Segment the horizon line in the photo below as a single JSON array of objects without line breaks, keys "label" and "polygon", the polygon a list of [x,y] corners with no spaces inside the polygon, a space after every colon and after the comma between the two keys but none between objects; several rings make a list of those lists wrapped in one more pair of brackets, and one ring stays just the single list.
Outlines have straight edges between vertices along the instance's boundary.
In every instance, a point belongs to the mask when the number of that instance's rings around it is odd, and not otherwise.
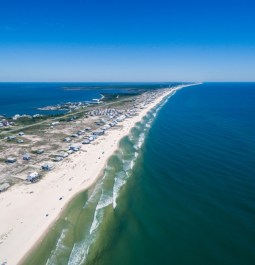
[{"label": "horizon line", "polygon": [[148,84],[152,83],[156,84],[159,83],[255,83],[255,79],[254,81],[0,81],[0,83],[148,83]]}]

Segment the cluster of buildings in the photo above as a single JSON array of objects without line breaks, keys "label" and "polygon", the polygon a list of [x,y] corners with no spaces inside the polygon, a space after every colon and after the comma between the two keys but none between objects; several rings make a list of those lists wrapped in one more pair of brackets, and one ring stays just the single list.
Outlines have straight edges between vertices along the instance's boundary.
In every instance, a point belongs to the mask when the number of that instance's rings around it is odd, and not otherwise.
[{"label": "cluster of buildings", "polygon": [[15,141],[20,144],[21,143],[25,142],[24,141],[24,140],[16,137],[20,137],[24,136],[24,132],[20,132],[16,135],[10,135],[4,138],[4,140],[9,141]]},{"label": "cluster of buildings", "polygon": [[[139,109],[143,109],[145,106],[154,101],[159,94],[158,92],[148,92],[150,93],[145,93],[134,100],[129,105],[127,109],[105,108],[96,108],[88,112],[88,116],[95,117],[100,117],[100,120],[95,122],[96,128],[87,127],[71,134],[63,139],[63,142],[69,144],[61,150],[54,154],[51,154],[49,158],[53,162],[59,162],[63,160],[73,153],[80,151],[81,147],[80,143],[81,144],[90,144],[96,140],[99,137],[105,134],[106,131],[119,124],[125,120],[135,115],[139,112]],[[39,180],[42,175],[35,170],[27,175],[26,180],[31,183],[35,182]],[[22,137],[24,134],[22,131],[17,134],[6,137],[6,141],[17,141],[17,143],[23,143]],[[77,103],[67,103],[63,105],[58,105],[54,107],[62,108],[68,106],[71,110],[75,107],[80,108],[85,103],[79,102]],[[53,164],[47,162],[40,167],[41,171],[49,171],[55,168]],[[31,156],[28,152],[22,155],[22,161],[31,161]],[[11,156],[6,159],[6,163],[14,163],[18,160],[15,157]],[[34,155],[40,155],[44,153],[44,149],[39,149],[33,152]],[[14,115],[13,120],[23,117],[27,117],[30,115]],[[54,127],[60,123],[57,121],[55,121],[50,124],[50,127]],[[73,119],[77,119],[74,116]]]},{"label": "cluster of buildings", "polygon": [[38,108],[38,110],[42,110],[53,111],[59,110],[74,111],[81,109],[89,105],[91,103],[87,102],[66,102],[68,103],[59,104],[51,106],[41,107],[43,108]]},{"label": "cluster of buildings", "polygon": [[112,117],[119,114],[121,111],[114,108],[112,109],[95,109],[90,111],[89,114],[91,116],[106,116],[111,117],[112,115]]},{"label": "cluster of buildings", "polygon": [[[7,163],[11,164],[16,162],[17,160],[17,158],[12,156],[10,156],[4,161]],[[30,161],[31,159],[31,155],[28,153],[24,153],[22,157],[22,160],[26,161]],[[39,149],[34,152],[39,155],[44,153],[44,150],[43,149]]]},{"label": "cluster of buildings", "polygon": [[3,117],[1,115],[0,117],[0,128],[5,127],[7,127],[15,125],[15,123],[11,121],[9,121]]},{"label": "cluster of buildings", "polygon": [[124,110],[118,109],[112,108],[114,109],[95,109],[90,111],[89,114],[91,116],[104,116],[108,118],[109,119],[114,120],[114,119],[118,120],[120,117],[121,116],[125,115],[131,117],[129,116],[135,115],[137,111],[134,109],[136,108]]},{"label": "cluster of buildings", "polygon": [[14,120],[15,121],[21,118],[26,118],[30,119],[35,118],[42,117],[44,116],[40,114],[30,115],[25,115],[27,114],[21,115],[17,114],[15,115],[10,119],[7,119],[3,116],[0,115],[0,128],[14,126],[15,124]]},{"label": "cluster of buildings", "polygon": [[23,114],[24,115],[17,114],[12,117],[13,120],[17,120],[21,118],[26,118],[30,119],[33,117],[31,115]]},{"label": "cluster of buildings", "polygon": [[12,119],[13,120],[17,120],[23,118],[31,119],[34,118],[43,117],[44,115],[39,114],[29,115],[25,114],[21,115],[19,114],[17,114],[13,116]]}]

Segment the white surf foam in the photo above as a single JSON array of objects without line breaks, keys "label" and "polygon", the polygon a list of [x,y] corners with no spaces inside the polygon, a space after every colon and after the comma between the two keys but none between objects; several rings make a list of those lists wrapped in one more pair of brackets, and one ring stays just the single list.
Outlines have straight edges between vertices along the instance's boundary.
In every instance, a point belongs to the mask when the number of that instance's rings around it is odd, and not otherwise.
[{"label": "white surf foam", "polygon": [[100,218],[98,210],[96,210],[94,216],[94,217],[90,230],[90,234],[92,234],[98,227],[100,223],[100,219],[99,221]]},{"label": "white surf foam", "polygon": [[126,172],[132,169],[134,165],[134,159],[130,159],[132,160],[124,160],[123,163],[123,168],[125,172]]},{"label": "white surf foam", "polygon": [[96,185],[92,193],[89,198],[86,202],[83,207],[84,209],[88,207],[88,205],[92,204],[90,203],[95,203],[98,199],[99,195],[102,191],[102,181],[99,181]]},{"label": "white surf foam", "polygon": [[112,204],[113,200],[112,196],[106,195],[107,194],[102,194],[99,202],[96,208],[96,210],[99,210],[104,208],[111,204]]},{"label": "white surf foam", "polygon": [[78,242],[80,243],[75,243],[72,250],[68,261],[68,265],[80,265],[86,258],[87,253],[87,249],[86,242]]},{"label": "white surf foam", "polygon": [[113,197],[108,195],[102,194],[100,199],[96,207],[96,209],[94,215],[93,221],[90,230],[90,234],[92,234],[99,226],[102,221],[103,217],[103,213],[102,209],[112,204],[113,202]]},{"label": "white surf foam", "polygon": [[127,175],[124,171],[120,171],[122,172],[117,173],[114,181],[113,192],[113,208],[116,208],[117,204],[117,199],[119,194],[122,187],[126,182]]},{"label": "white surf foam", "polygon": [[140,149],[145,139],[145,134],[143,133],[141,133],[138,140],[138,144],[137,144]]},{"label": "white surf foam", "polygon": [[47,261],[46,265],[55,265],[57,261],[56,262],[57,255],[67,250],[68,248],[68,247],[64,245],[63,241],[68,231],[68,229],[63,229],[63,231],[62,231],[60,236],[57,242],[56,247],[51,253],[51,254]]}]

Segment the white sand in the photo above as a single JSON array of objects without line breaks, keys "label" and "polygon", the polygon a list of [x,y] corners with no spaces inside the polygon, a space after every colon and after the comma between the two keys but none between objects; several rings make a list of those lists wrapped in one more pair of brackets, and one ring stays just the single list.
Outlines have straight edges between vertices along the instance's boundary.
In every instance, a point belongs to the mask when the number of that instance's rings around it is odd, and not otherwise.
[{"label": "white sand", "polygon": [[[121,138],[128,134],[132,127],[144,117],[147,112],[160,102],[170,91],[155,100],[155,102],[148,105],[140,111],[139,115],[129,118],[122,122],[123,128],[106,131],[106,135],[102,136],[97,140],[97,144],[83,145],[81,151],[73,154],[59,164],[54,170],[50,172],[41,180],[34,184],[27,185],[25,184],[17,185],[0,195],[0,265],[5,261],[9,264],[14,265],[19,263],[24,256],[36,243],[55,221],[68,202],[78,193],[86,189],[93,184],[101,173],[106,164],[108,159],[114,152],[118,148],[118,144]],[[59,200],[60,196],[64,199]]]}]

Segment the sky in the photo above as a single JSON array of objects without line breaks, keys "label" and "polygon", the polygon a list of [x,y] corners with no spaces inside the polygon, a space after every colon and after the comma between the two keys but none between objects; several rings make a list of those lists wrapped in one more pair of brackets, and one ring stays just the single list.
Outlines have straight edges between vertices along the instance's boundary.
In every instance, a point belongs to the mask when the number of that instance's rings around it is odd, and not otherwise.
[{"label": "sky", "polygon": [[197,0],[190,1],[186,0],[167,1],[163,0],[115,0],[6,0],[0,0],[0,82],[68,82],[115,82],[145,81],[149,82],[168,81],[255,81],[255,1],[247,0],[209,0],[205,1]]}]

